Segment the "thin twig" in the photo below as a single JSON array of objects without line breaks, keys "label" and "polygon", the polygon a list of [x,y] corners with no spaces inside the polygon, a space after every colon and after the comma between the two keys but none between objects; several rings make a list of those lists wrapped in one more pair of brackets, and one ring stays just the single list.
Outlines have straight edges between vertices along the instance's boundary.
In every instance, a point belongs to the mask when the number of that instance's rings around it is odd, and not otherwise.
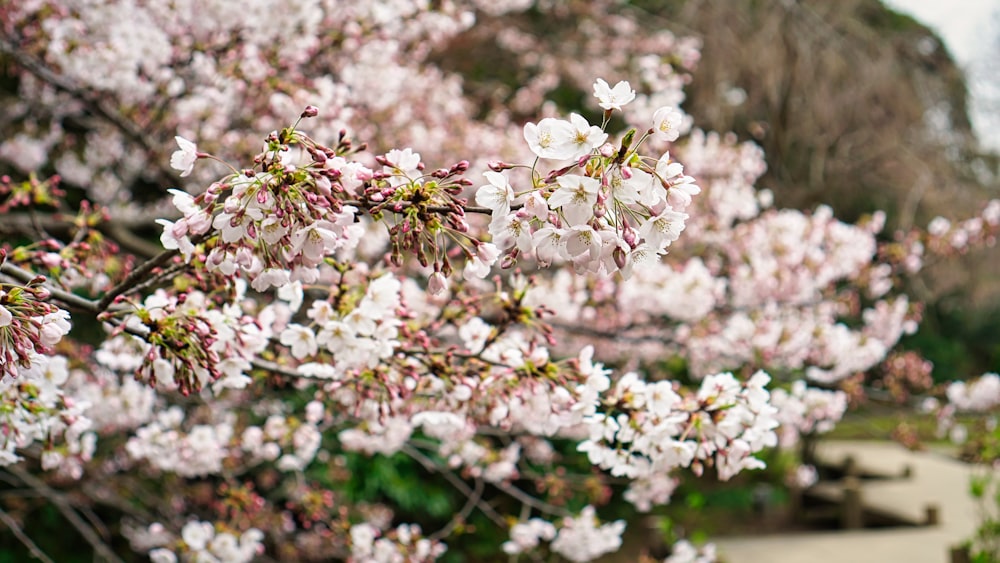
[{"label": "thin twig", "polygon": [[74,509],[71,502],[61,493],[53,489],[43,481],[15,464],[6,467],[5,470],[18,477],[22,482],[38,491],[53,504],[60,512],[77,530],[94,549],[97,555],[108,561],[116,563],[124,563],[97,534],[80,516]]},{"label": "thin twig", "polygon": [[151,271],[163,265],[179,254],[178,250],[174,249],[164,251],[143,263],[135,269],[123,280],[104,295],[97,304],[97,312],[101,312],[106,311],[116,297],[124,293],[134,286],[143,281]]},{"label": "thin twig", "polygon": [[26,546],[33,557],[47,563],[55,563],[52,559],[47,556],[24,532],[13,518],[4,510],[0,509],[0,520],[6,525],[19,541]]},{"label": "thin twig", "polygon": [[572,516],[572,513],[564,508],[556,506],[536,498],[521,490],[514,486],[503,483],[495,483],[494,485],[503,492],[529,506],[546,513],[567,517]]},{"label": "thin twig", "polygon": [[328,378],[317,377],[304,374],[271,361],[256,359],[250,362],[253,367],[259,369],[271,372],[288,377],[308,379],[327,380]]},{"label": "thin twig", "polygon": [[[356,200],[348,200],[341,202],[344,205],[349,205],[361,208],[368,209],[379,206],[385,206],[384,202],[371,202]],[[493,210],[487,207],[466,205],[460,208],[466,213],[493,215]],[[451,213],[455,211],[455,208],[447,206],[427,206],[423,209],[433,213]],[[394,206],[398,204],[401,209],[406,209],[412,206],[412,203],[407,201],[401,201],[399,202],[394,202],[388,206],[383,207],[382,211],[395,213]],[[512,211],[520,209],[523,205],[517,204],[510,207]]]},{"label": "thin twig", "polygon": [[439,541],[447,537],[462,523],[466,521],[481,500],[484,489],[484,481],[480,478],[475,479],[475,487],[462,509],[455,515],[451,519],[445,527],[430,535],[428,539],[432,541]]},{"label": "thin twig", "polygon": [[[459,478],[452,472],[440,466],[417,449],[409,444],[403,444],[402,451],[422,465],[425,469],[431,472],[440,474],[464,495],[468,498],[473,496],[473,491],[464,481]],[[475,506],[481,510],[484,514],[500,527],[506,528],[507,524],[504,518],[491,506],[480,499],[477,501]]]}]

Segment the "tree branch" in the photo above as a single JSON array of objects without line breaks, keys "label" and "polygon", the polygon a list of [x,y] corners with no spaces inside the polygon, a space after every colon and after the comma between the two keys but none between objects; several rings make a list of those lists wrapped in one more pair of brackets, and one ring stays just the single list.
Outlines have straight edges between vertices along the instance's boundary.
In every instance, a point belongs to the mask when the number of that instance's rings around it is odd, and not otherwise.
[{"label": "tree branch", "polygon": [[[403,444],[402,451],[422,465],[427,471],[440,474],[464,495],[468,498],[472,497],[474,492],[464,481],[459,478],[452,472],[439,466],[433,461],[413,446],[409,444]],[[475,504],[484,514],[500,527],[506,528],[507,524],[504,518],[491,506],[480,499]]]},{"label": "tree branch", "polygon": [[128,276],[104,295],[97,304],[97,313],[107,310],[115,298],[129,290],[132,287],[140,283],[153,270],[165,264],[180,253],[175,249],[173,250],[166,250],[148,260],[129,273]]},{"label": "tree branch", "polygon": [[[94,313],[98,313],[102,311],[95,302],[55,287],[45,284],[44,286],[55,300],[59,301],[73,308],[85,310]],[[8,263],[3,263],[0,267],[0,273],[23,283],[27,284],[37,277],[37,275],[12,264]]]},{"label": "tree branch", "polygon": [[33,557],[47,563],[54,563],[54,561],[45,554],[24,532],[13,518],[6,512],[0,509],[0,520],[6,525],[19,541],[26,546]]},{"label": "tree branch", "polygon": [[114,563],[124,563],[97,534],[75,511],[70,503],[63,494],[53,489],[43,481],[17,465],[13,464],[3,468],[8,472],[14,475],[28,486],[36,490],[43,496],[53,503],[60,512],[79,532],[101,558]]},{"label": "tree branch", "polygon": [[452,518],[446,526],[429,536],[429,540],[436,541],[444,539],[454,531],[460,523],[467,521],[472,512],[480,502],[484,488],[484,481],[480,478],[475,479],[475,487],[462,509],[455,515]]},{"label": "tree branch", "polygon": [[160,143],[148,137],[140,127],[104,101],[108,94],[88,91],[73,83],[68,79],[55,73],[42,62],[27,54],[14,43],[5,38],[0,38],[0,53],[10,57],[17,64],[31,74],[60,91],[64,92],[79,100],[92,112],[106,121],[117,129],[130,141],[142,148],[150,159],[151,169],[155,170],[155,179],[165,185],[180,185],[180,181],[172,170],[161,163],[159,158],[154,158],[159,152]]}]

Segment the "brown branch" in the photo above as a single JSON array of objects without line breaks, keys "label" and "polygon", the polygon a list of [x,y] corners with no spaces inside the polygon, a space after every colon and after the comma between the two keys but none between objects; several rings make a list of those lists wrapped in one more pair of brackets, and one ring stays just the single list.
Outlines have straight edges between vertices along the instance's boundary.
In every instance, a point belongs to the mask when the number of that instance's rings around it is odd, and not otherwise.
[{"label": "brown branch", "polygon": [[553,505],[536,498],[512,485],[500,483],[493,484],[504,493],[520,501],[525,504],[545,513],[565,517],[573,516],[571,512],[564,508]]},{"label": "brown branch", "polygon": [[[43,283],[43,287],[50,292],[52,298],[63,303],[71,308],[81,309],[94,313],[100,313],[103,309],[98,308],[98,303],[63,290]],[[26,284],[35,279],[38,275],[9,263],[3,263],[0,267],[0,273],[8,276],[18,281]]]},{"label": "brown branch", "polygon": [[[132,230],[138,228],[155,228],[154,215],[128,219],[117,219],[100,223],[94,228],[116,242],[123,248],[134,254],[149,258],[163,250],[161,246],[135,235]],[[11,233],[33,234],[37,236],[37,231],[50,231],[61,234],[70,234],[77,225],[74,216],[63,213],[53,213],[41,214],[32,212],[30,213],[13,213],[5,214],[0,228],[0,232]],[[79,229],[77,233],[82,233],[85,229]],[[41,238],[51,238],[47,234]]]},{"label": "brown branch", "polygon": [[[123,115],[110,104],[103,100],[109,96],[107,92],[88,91],[48,68],[45,63],[20,50],[17,45],[6,38],[0,38],[0,53],[9,56],[15,63],[34,76],[58,90],[64,92],[81,101],[92,112],[106,121],[117,129],[130,141],[142,148],[148,157],[158,155],[160,143],[147,136],[141,127]],[[180,183],[175,172],[161,163],[159,158],[151,158],[151,168],[156,171],[155,179],[165,185],[179,185]]]},{"label": "brown branch", "polygon": [[61,493],[53,489],[43,481],[17,465],[13,464],[4,468],[8,472],[14,475],[28,486],[36,490],[53,504],[95,550],[96,554],[105,560],[117,563],[124,563],[97,534],[75,511],[70,501]]},{"label": "brown branch", "polygon": [[[369,210],[375,207],[382,207],[381,211],[386,211],[395,213],[394,209],[395,203],[387,205],[383,202],[377,202],[354,200],[347,200],[342,202],[343,205],[349,205]],[[461,209],[466,213],[492,215],[493,210],[489,208],[480,206],[462,206]],[[456,209],[448,206],[428,206],[424,208],[429,212],[438,213],[452,213]],[[402,209],[406,209],[412,206],[412,203],[407,201],[398,202]],[[513,211],[522,208],[522,205],[514,205],[509,208]]]},{"label": "brown branch", "polygon": [[153,270],[165,264],[180,253],[175,249],[173,250],[166,250],[143,263],[127,275],[126,278],[106,293],[97,304],[97,313],[105,311],[117,297],[143,281]]},{"label": "brown branch", "polygon": [[[409,444],[404,444],[402,448],[402,452],[414,459],[424,467],[427,471],[440,474],[450,483],[464,495],[468,498],[472,497],[474,492],[466,483],[452,472],[440,466],[413,446]],[[495,523],[502,528],[507,528],[507,523],[503,517],[490,505],[479,499],[475,504],[483,513]]]},{"label": "brown branch", "polygon": [[480,477],[475,480],[475,488],[468,497],[466,502],[462,509],[450,519],[447,525],[429,536],[430,541],[439,541],[449,536],[460,524],[464,523],[475,509],[481,500],[484,489],[484,482]]},{"label": "brown branch", "polygon": [[54,561],[45,554],[24,532],[15,520],[6,512],[0,509],[0,520],[6,525],[19,541],[27,547],[30,553],[35,559],[39,559],[45,563],[54,563]]}]

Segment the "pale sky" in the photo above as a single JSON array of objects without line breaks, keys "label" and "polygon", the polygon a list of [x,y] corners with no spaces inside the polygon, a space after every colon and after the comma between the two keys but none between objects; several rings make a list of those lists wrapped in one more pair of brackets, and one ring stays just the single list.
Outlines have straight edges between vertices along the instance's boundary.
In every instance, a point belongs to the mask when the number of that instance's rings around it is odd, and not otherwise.
[{"label": "pale sky", "polygon": [[946,42],[950,51],[960,64],[965,65],[995,41],[995,34],[990,34],[991,28],[995,28],[995,16],[1000,10],[1000,0],[883,0],[885,4],[900,12],[908,14],[935,30]]},{"label": "pale sky", "polygon": [[908,14],[937,32],[947,46],[949,51],[961,67],[966,70],[970,91],[973,123],[982,143],[995,150],[1000,150],[1000,116],[995,108],[986,108],[986,93],[993,92],[989,97],[995,100],[1000,89],[1000,79],[996,75],[996,64],[985,64],[991,58],[1000,57],[1000,0],[882,0],[885,4],[900,12]]}]

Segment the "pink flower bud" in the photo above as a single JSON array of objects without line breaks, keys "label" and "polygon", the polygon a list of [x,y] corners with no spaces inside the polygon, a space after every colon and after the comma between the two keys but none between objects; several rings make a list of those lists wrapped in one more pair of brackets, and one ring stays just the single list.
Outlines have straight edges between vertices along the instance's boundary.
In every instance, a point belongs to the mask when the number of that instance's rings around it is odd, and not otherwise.
[{"label": "pink flower bud", "polygon": [[622,236],[623,240],[633,249],[637,246],[637,234],[635,230],[630,227],[626,227],[623,231]]},{"label": "pink flower bud", "polygon": [[433,295],[438,295],[445,291],[448,286],[448,280],[441,272],[437,271],[431,275],[428,281],[428,291]]}]

